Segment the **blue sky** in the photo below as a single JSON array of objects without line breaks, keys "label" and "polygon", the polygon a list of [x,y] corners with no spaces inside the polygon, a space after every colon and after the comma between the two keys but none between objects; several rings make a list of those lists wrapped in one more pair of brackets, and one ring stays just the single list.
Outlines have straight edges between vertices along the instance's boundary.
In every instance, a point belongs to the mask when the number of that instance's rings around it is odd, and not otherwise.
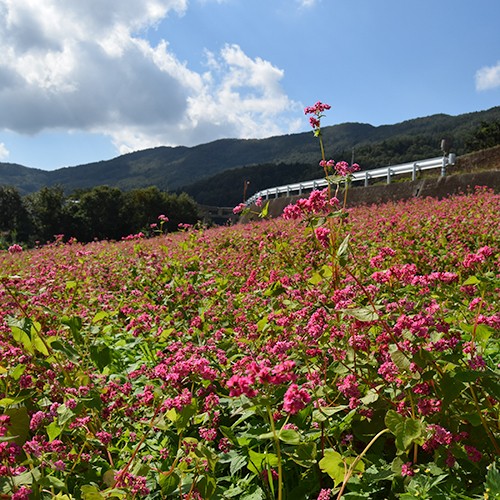
[{"label": "blue sky", "polygon": [[488,109],[500,104],[500,0],[485,0],[147,0],[0,0],[0,160],[48,170],[111,158],[127,152],[158,146],[195,145],[226,137],[258,138],[310,130],[302,109],[320,100],[333,106],[322,124],[329,125],[346,122],[389,124],[438,113],[454,115]]}]

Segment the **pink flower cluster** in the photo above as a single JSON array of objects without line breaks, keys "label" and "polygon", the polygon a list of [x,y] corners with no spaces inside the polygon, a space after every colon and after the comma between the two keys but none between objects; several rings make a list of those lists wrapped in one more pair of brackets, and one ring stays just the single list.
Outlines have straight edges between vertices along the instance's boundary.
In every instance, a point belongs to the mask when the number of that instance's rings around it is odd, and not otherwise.
[{"label": "pink flower cluster", "polygon": [[12,244],[14,245],[9,246],[8,250],[9,254],[21,253],[23,250],[23,249],[20,245],[16,244]]},{"label": "pink flower cluster", "polygon": [[2,437],[6,435],[11,419],[9,415],[0,415],[0,437]]},{"label": "pink flower cluster", "polygon": [[333,490],[324,488],[322,489],[321,489],[317,497],[317,500],[329,500],[331,499],[332,491]]},{"label": "pink flower cluster", "polygon": [[295,204],[291,204],[285,207],[283,211],[282,217],[287,220],[297,220],[303,218],[304,216],[325,213],[338,206],[340,201],[335,197],[328,199],[328,189],[323,190],[313,190],[310,194],[308,198],[299,199]]},{"label": "pink flower cluster", "polygon": [[349,374],[337,383],[337,387],[340,393],[344,395],[349,401],[349,408],[354,409],[358,407],[361,403],[360,402],[361,393],[359,389],[359,384],[354,374]]},{"label": "pink flower cluster", "polygon": [[230,390],[230,396],[239,396],[243,394],[249,397],[255,397],[259,392],[261,386],[266,384],[279,385],[295,380],[296,378],[294,371],[296,364],[291,360],[287,360],[274,366],[267,360],[263,360],[259,363],[248,359],[244,359],[236,364],[235,369],[238,373],[233,375],[227,380],[226,385]]},{"label": "pink flower cluster", "polygon": [[470,268],[474,267],[477,263],[482,263],[489,257],[493,254],[493,247],[485,246],[478,249],[477,253],[471,253],[466,256],[463,262],[463,266],[466,268]]},{"label": "pink flower cluster", "polygon": [[303,110],[306,115],[308,114],[317,115],[309,117],[310,124],[314,130],[320,130],[320,118],[322,117],[322,113],[327,110],[331,109],[331,106],[325,103],[318,101],[312,106],[307,107]]},{"label": "pink flower cluster", "polygon": [[332,109],[330,108],[332,107],[328,104],[317,101],[313,106],[309,106],[304,108],[304,114],[321,114],[326,110]]},{"label": "pink flower cluster", "polygon": [[295,414],[301,410],[311,401],[311,397],[309,393],[306,389],[300,387],[295,383],[290,385],[286,392],[284,396],[284,400],[283,409],[286,413]]},{"label": "pink flower cluster", "polygon": [[325,171],[329,171],[334,170],[336,175],[343,177],[347,177],[355,172],[360,170],[360,167],[356,162],[351,165],[345,161],[341,161],[336,163],[334,160],[322,160],[318,163]]},{"label": "pink flower cluster", "polygon": [[233,212],[235,215],[238,214],[242,213],[245,208],[246,208],[246,204],[245,203],[241,203],[239,204],[233,208]]}]

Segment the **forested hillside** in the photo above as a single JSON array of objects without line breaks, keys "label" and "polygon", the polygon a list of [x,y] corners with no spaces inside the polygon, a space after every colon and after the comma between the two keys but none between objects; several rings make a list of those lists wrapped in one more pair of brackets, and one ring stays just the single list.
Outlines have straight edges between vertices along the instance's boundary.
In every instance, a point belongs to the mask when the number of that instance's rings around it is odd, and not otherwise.
[{"label": "forested hillside", "polygon": [[[60,186],[67,195],[75,190],[105,185],[126,190],[155,186],[164,191],[174,191],[186,188],[197,200],[201,201],[200,196],[208,190],[208,185],[199,182],[232,169],[256,167],[256,172],[271,171],[270,177],[271,184],[314,178],[318,159],[318,144],[311,132],[300,133],[256,140],[225,139],[193,147],[160,147],[132,153],[109,160],[51,171],[44,171],[0,162],[0,185],[15,186],[22,195],[34,192],[45,186]],[[460,155],[475,148],[471,140],[477,130],[500,123],[500,106],[489,110],[455,116],[450,116],[442,114],[410,120],[394,125],[373,126],[368,124],[346,123],[322,128],[328,156],[338,160],[344,159],[350,162],[354,152],[354,159],[364,169],[439,155],[441,139],[446,138],[451,141],[453,151]],[[267,176],[259,181],[249,169],[247,177],[252,176],[250,188],[256,190],[260,182],[268,182]],[[242,187],[237,183],[224,188],[239,198]]]},{"label": "forested hillside", "polygon": [[[424,123],[434,123],[433,127],[428,127],[429,132],[412,136],[405,133],[377,142],[371,142],[367,139],[350,149],[333,148],[335,160],[355,161],[360,164],[362,170],[439,156],[441,155],[441,140],[446,139],[452,152],[462,155],[500,145],[500,120],[482,121],[473,128],[464,125],[455,129],[455,134],[440,134],[444,129],[437,125],[450,122],[439,116],[432,119],[413,120],[415,129],[425,130]],[[266,188],[309,180],[322,177],[322,171],[318,166],[319,150],[316,150],[316,159],[306,162],[285,163],[270,163],[227,170],[209,178],[201,180],[180,189],[195,198],[199,203],[217,206],[233,206],[255,193]],[[365,130],[365,136],[369,135],[370,126],[346,124],[344,126],[325,128],[325,144],[344,144],[348,137],[356,136],[356,130],[361,137],[361,129]],[[402,131],[408,130],[404,123],[390,128],[398,128]],[[378,132],[376,127],[370,127],[375,138]],[[331,134],[336,131],[340,137]]]}]

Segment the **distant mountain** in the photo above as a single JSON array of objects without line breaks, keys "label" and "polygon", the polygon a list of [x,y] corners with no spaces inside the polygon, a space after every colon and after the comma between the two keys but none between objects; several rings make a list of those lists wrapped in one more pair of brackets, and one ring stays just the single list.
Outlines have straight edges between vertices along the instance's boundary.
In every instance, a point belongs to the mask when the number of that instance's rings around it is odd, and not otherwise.
[{"label": "distant mountain", "polygon": [[[0,185],[13,185],[23,194],[34,192],[45,186],[60,185],[66,193],[99,185],[115,186],[127,190],[154,185],[165,191],[187,190],[197,201],[203,202],[204,197],[221,178],[248,178],[250,182],[248,194],[268,186],[257,183],[257,172],[273,174],[266,176],[261,174],[262,182],[273,181],[271,185],[320,177],[322,172],[318,169],[319,153],[318,142],[310,132],[260,139],[224,139],[193,147],[161,147],[139,151],[108,160],[50,171],[45,171],[7,163],[0,163]],[[453,116],[441,114],[410,120],[394,125],[375,126],[359,123],[346,123],[322,128],[327,158],[351,160],[352,156],[364,169],[441,155],[440,144],[442,138],[452,139],[454,152],[461,154],[467,152],[467,139],[482,122],[500,121],[500,106],[484,111]],[[235,180],[223,188],[230,196],[217,198],[217,204],[232,204],[231,198],[241,199],[242,185]],[[240,171],[235,177],[235,169]]]}]

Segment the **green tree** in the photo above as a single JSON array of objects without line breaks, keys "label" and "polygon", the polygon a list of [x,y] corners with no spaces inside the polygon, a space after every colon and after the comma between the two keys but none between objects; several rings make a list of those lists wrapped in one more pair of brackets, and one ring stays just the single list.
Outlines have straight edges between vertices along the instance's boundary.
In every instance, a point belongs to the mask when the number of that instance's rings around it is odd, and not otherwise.
[{"label": "green tree", "polygon": [[25,199],[26,206],[33,224],[32,239],[42,242],[52,241],[55,235],[64,234],[67,227],[67,216],[65,208],[66,200],[62,187],[44,187],[37,192],[27,196]]},{"label": "green tree", "polygon": [[179,223],[195,224],[201,219],[197,203],[187,194],[183,192],[179,194],[165,194],[165,209],[164,214],[169,218],[168,227],[168,231],[177,231]]},{"label": "green tree", "polygon": [[0,246],[21,242],[25,242],[29,239],[30,225],[30,221],[28,213],[19,192],[15,187],[9,186],[0,186]]},{"label": "green tree", "polygon": [[466,146],[469,151],[476,151],[500,145],[500,121],[498,120],[488,122],[482,121],[466,142]]},{"label": "green tree", "polygon": [[161,191],[156,187],[148,187],[146,188],[136,189],[124,193],[124,207],[126,230],[128,234],[136,233],[140,231],[149,229],[151,223],[158,223],[158,215],[165,214],[168,209],[167,195]]},{"label": "green tree", "polygon": [[73,234],[79,241],[90,241],[94,239],[111,239],[118,240],[123,236],[126,231],[124,220],[124,197],[120,189],[106,186],[98,186],[87,191],[80,192],[79,195],[72,197],[70,202],[73,222],[77,226],[73,228]]}]

